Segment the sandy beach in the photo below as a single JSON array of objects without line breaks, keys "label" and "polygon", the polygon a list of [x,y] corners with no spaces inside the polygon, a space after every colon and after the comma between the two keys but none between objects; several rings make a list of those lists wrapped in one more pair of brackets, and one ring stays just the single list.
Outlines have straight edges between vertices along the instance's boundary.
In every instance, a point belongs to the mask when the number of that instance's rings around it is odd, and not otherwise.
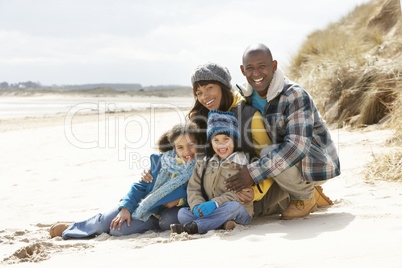
[{"label": "sandy beach", "polygon": [[[66,111],[52,110],[32,116],[16,115],[0,117],[0,182],[0,266],[21,267],[112,267],[129,265],[139,267],[154,266],[169,267],[274,267],[401,267],[402,227],[402,184],[394,182],[367,181],[362,173],[366,164],[382,152],[393,149],[385,146],[386,139],[392,135],[392,131],[370,127],[362,130],[332,129],[331,133],[338,149],[341,162],[342,175],[324,184],[325,193],[335,202],[333,206],[322,208],[305,218],[287,221],[280,220],[278,216],[254,218],[250,226],[238,226],[232,231],[216,230],[203,235],[172,235],[168,232],[151,232],[123,237],[112,237],[106,234],[90,239],[64,241],[59,238],[50,238],[48,231],[52,224],[59,221],[77,221],[90,217],[115,205],[128,190],[132,182],[138,180],[143,169],[149,167],[148,156],[156,151],[154,145],[159,136],[174,124],[184,121],[184,117],[193,101],[191,97],[169,98],[104,99],[100,98],[78,99],[64,97],[58,101],[74,103],[92,103],[92,112],[80,113],[76,105],[66,106]],[[117,103],[137,103],[127,111]],[[22,97],[13,97],[15,102],[28,101]],[[124,109],[111,110],[107,107],[120,107]],[[46,97],[36,97],[46,103]]]}]

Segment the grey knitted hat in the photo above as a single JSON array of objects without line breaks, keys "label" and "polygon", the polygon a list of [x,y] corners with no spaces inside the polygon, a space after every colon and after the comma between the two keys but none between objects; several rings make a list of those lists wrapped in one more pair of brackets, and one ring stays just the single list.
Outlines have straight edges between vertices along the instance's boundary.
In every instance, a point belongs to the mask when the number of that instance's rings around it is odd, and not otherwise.
[{"label": "grey knitted hat", "polygon": [[230,89],[231,89],[231,76],[229,70],[225,67],[217,63],[212,62],[208,62],[208,63],[196,67],[191,76],[191,81],[193,85],[195,82],[209,80],[215,81],[219,81]]}]

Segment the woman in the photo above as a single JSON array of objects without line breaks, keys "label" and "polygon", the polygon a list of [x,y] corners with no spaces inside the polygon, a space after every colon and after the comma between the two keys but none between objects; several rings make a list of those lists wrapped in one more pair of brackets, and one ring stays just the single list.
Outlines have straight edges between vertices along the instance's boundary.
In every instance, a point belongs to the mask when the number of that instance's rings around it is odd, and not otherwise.
[{"label": "woman", "polygon": [[[250,162],[258,158],[262,149],[272,144],[265,128],[262,116],[259,110],[249,105],[246,105],[245,98],[237,91],[231,89],[231,76],[229,70],[225,67],[217,63],[210,62],[199,66],[194,71],[191,78],[195,103],[186,117],[191,121],[196,123],[202,131],[206,130],[208,114],[210,110],[217,110],[225,112],[231,111],[237,118],[241,140],[241,148],[247,155]],[[273,183],[272,177],[253,187],[253,201],[258,201],[263,197]],[[248,203],[250,200],[250,192],[246,191],[238,192],[239,200]],[[202,136],[206,139],[206,135]]]},{"label": "woman", "polygon": [[[231,88],[231,76],[229,70],[225,67],[217,63],[211,62],[196,67],[192,74],[191,79],[195,101],[194,105],[187,115],[187,119],[197,124],[201,132],[204,132],[202,143],[206,145],[206,136],[207,120],[209,111],[214,110],[225,112],[232,112],[235,116],[238,122],[241,139],[240,144],[242,151],[246,153],[250,162],[259,157],[261,150],[272,143],[271,142],[264,125],[263,118],[259,110],[249,105],[246,105],[246,100],[238,91]],[[276,212],[277,208],[276,202],[269,204],[262,199],[268,191],[273,183],[273,179],[269,178],[261,183],[252,187],[236,193],[239,198],[240,203],[245,204],[251,201],[262,201],[254,203],[254,209],[258,214],[269,209]],[[150,183],[153,179],[151,174],[146,169],[142,175],[141,181]],[[282,200],[287,198],[287,196],[278,196],[275,200]]]}]

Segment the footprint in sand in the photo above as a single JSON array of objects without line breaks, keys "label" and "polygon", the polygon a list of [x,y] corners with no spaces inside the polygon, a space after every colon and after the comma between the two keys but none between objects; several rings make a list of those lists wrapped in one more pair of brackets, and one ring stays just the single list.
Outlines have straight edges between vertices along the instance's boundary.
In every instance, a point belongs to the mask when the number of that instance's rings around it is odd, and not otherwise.
[{"label": "footprint in sand", "polygon": [[9,230],[8,232],[2,231],[0,235],[0,243],[5,244],[11,245],[16,244],[19,242],[29,243],[41,241],[43,236],[43,235],[40,230],[36,231],[30,231],[26,230],[14,231]]},{"label": "footprint in sand", "polygon": [[14,253],[10,254],[13,251],[9,251],[10,255],[3,255],[4,259],[0,261],[0,266],[3,264],[14,264],[28,262],[40,262],[48,259],[55,253],[63,251],[80,251],[80,250],[93,247],[93,245],[82,243],[68,243],[59,244],[55,241],[50,242],[49,239],[47,224],[37,224],[36,227],[40,227],[40,229],[34,230],[4,230],[0,231],[0,244],[6,245],[10,248],[14,247]]},{"label": "footprint in sand", "polygon": [[13,264],[25,262],[39,262],[50,258],[50,257],[46,252],[46,247],[50,247],[54,245],[50,243],[35,243],[30,245],[23,247],[19,249],[13,254],[9,257],[3,258],[5,259],[1,263],[8,264]]},{"label": "footprint in sand", "polygon": [[16,231],[15,233],[14,231],[14,236],[21,236],[26,234],[26,231]]},{"label": "footprint in sand", "polygon": [[54,253],[63,251],[67,249],[74,251],[80,250],[93,247],[94,246],[82,243],[67,244],[65,245],[59,245],[49,242],[38,242],[20,248],[14,252],[11,256],[4,258],[1,264],[14,264],[26,262],[40,262],[51,258]]}]

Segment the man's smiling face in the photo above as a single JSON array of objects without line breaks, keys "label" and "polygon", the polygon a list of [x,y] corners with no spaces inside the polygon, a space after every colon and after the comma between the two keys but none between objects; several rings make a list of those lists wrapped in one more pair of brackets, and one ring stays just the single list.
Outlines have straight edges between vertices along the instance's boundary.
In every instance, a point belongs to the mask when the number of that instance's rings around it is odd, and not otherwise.
[{"label": "man's smiling face", "polygon": [[248,82],[258,94],[261,97],[265,98],[267,94],[269,86],[272,80],[274,73],[277,68],[277,62],[272,60],[271,56],[263,51],[256,50],[258,51],[252,51],[247,54],[243,57],[243,65],[241,66],[241,70],[243,74],[246,78]]}]

